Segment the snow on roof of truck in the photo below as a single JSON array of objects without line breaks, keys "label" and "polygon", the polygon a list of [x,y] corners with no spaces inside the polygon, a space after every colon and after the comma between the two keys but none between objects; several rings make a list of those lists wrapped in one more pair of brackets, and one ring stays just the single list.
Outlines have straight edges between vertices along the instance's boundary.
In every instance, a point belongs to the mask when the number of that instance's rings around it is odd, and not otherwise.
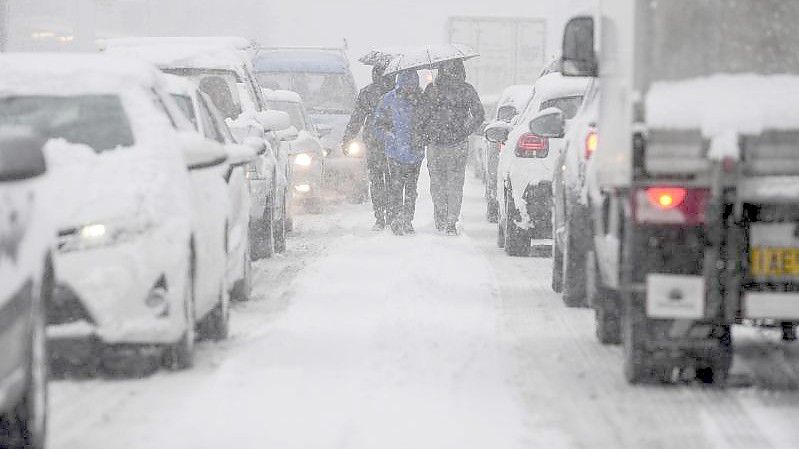
[{"label": "snow on roof of truck", "polygon": [[0,65],[2,72],[0,79],[0,92],[27,93],[70,95],[89,93],[113,93],[134,86],[152,87],[163,84],[163,76],[154,66],[138,59],[116,56],[92,54],[70,54],[56,53],[18,54],[11,53],[0,55]]},{"label": "snow on roof of truck", "polygon": [[555,72],[543,76],[536,81],[535,86],[535,96],[542,101],[558,98],[580,96],[584,95],[590,82],[590,78],[582,77],[565,77],[560,73]]},{"label": "snow on roof of truck", "polygon": [[301,96],[297,93],[292,91],[284,90],[278,90],[264,89],[263,91],[266,97],[267,101],[289,102],[294,103],[303,103]]},{"label": "snow on roof of truck", "polygon": [[307,49],[292,49],[288,50],[261,50],[254,59],[253,63],[256,72],[295,72],[328,73],[344,74],[349,73],[349,63],[343,55],[334,53],[327,50]]},{"label": "snow on roof of truck", "polygon": [[132,45],[115,46],[110,40],[104,52],[115,55],[122,55],[141,58],[163,69],[168,68],[197,69],[232,70],[243,76],[243,67],[247,62],[242,53],[234,49],[212,45],[207,46],[185,43],[163,44],[143,42],[139,45]]}]

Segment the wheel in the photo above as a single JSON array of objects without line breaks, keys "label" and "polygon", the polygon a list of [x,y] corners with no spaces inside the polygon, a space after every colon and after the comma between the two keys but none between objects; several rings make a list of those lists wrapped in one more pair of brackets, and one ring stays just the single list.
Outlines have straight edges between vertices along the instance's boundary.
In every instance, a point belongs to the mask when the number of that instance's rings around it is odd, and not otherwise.
[{"label": "wheel", "polygon": [[515,222],[514,218],[516,214],[516,208],[509,192],[506,196],[506,212],[504,233],[505,239],[505,250],[508,255],[514,257],[524,257],[529,256],[531,248],[531,240],[527,231],[518,228]]},{"label": "wheel", "polygon": [[50,301],[53,287],[53,275],[49,266],[42,287],[40,300],[35,302],[32,314],[31,344],[28,371],[27,388],[20,402],[15,406],[13,411],[4,416],[0,417],[0,446],[9,449],[43,449],[45,444],[47,426],[48,362],[44,305]]},{"label": "wheel", "polygon": [[486,218],[489,223],[498,223],[499,207],[499,203],[491,194],[488,187],[488,184],[486,184],[485,194],[486,202]]},{"label": "wheel", "polygon": [[716,328],[711,338],[717,342],[717,346],[706,359],[704,364],[696,368],[696,379],[702,383],[722,386],[726,384],[732,364],[733,358],[733,347],[731,327],[727,324]]},{"label": "wheel", "polygon": [[565,246],[562,253],[562,263],[563,267],[561,271],[562,297],[565,305],[574,308],[587,307],[586,296],[586,270],[585,227],[580,225],[580,217],[575,216],[565,219],[565,233],[564,238]]},{"label": "wheel", "polygon": [[556,293],[562,293],[563,289],[563,255],[556,236],[553,240],[553,247],[552,252],[553,256],[552,279],[551,284],[552,290]]},{"label": "wheel", "polygon": [[505,247],[505,231],[504,233],[505,228],[504,221],[500,218],[497,222],[497,246],[501,249]]},{"label": "wheel", "polygon": [[639,294],[627,293],[624,302],[624,312],[622,318],[622,331],[624,366],[624,372],[627,382],[631,384],[657,383],[666,381],[668,376],[665,367],[659,366],[655,361],[652,353],[648,347],[650,333],[651,321],[645,316],[644,305],[645,299]]},{"label": "wheel", "polygon": [[231,300],[243,302],[249,301],[251,293],[252,283],[252,275],[251,258],[249,248],[247,248],[245,252],[243,264],[244,264],[244,271],[242,279],[236,281],[230,295]]},{"label": "wheel", "polygon": [[287,212],[285,195],[282,201],[282,211],[280,219],[279,219],[273,223],[273,231],[274,251],[277,253],[283,253],[286,249],[286,218]]},{"label": "wheel", "polygon": [[620,302],[617,294],[603,286],[599,273],[594,252],[590,251],[587,256],[586,265],[586,297],[588,305],[594,308],[595,314],[595,330],[596,336],[600,343],[605,344],[621,344],[621,311]]},{"label": "wheel", "polygon": [[216,341],[221,341],[227,339],[229,335],[229,324],[230,308],[229,299],[225,293],[223,287],[220,292],[218,304],[203,320],[199,328],[199,335],[201,339]]},{"label": "wheel", "polygon": [[187,266],[186,282],[184,286],[183,300],[184,306],[184,312],[186,323],[186,328],[181,338],[177,343],[167,346],[164,352],[164,365],[168,368],[174,370],[184,370],[192,367],[194,362],[194,353],[196,330],[196,324],[194,304],[195,298],[194,286],[195,282],[194,260],[193,253]]},{"label": "wheel", "polygon": [[251,223],[250,242],[251,240],[251,256],[253,261],[256,261],[271,257],[274,253],[274,232],[273,228],[274,206],[274,198],[269,198],[262,219]]}]

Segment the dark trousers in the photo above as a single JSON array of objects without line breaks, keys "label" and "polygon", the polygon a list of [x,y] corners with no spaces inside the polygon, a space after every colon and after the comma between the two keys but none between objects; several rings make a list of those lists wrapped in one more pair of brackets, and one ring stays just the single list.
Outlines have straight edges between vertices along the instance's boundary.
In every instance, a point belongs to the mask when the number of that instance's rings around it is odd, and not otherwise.
[{"label": "dark trousers", "polygon": [[417,188],[421,165],[421,162],[414,164],[406,164],[395,161],[389,158],[388,161],[390,176],[389,199],[389,221],[393,222],[397,220],[411,222],[414,218],[418,193]]},{"label": "dark trousers", "polygon": [[370,192],[375,217],[378,222],[388,223],[388,199],[389,171],[388,162],[382,147],[382,145],[376,145],[368,149],[367,158],[367,165],[369,178]]},{"label": "dark trousers", "polygon": [[446,145],[430,144],[427,149],[428,168],[430,173],[431,191],[434,207],[434,215],[436,227],[442,229],[447,226],[452,226],[456,225],[460,217],[463,198],[466,164],[468,157],[468,142]]}]

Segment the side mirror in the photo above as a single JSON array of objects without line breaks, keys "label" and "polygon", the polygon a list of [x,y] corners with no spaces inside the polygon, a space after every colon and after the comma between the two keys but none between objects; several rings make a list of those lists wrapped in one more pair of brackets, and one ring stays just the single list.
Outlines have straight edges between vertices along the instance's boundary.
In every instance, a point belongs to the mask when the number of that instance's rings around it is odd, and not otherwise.
[{"label": "side mirror", "polygon": [[256,117],[258,121],[263,127],[266,132],[275,132],[285,130],[292,126],[290,117],[287,113],[280,111],[270,110],[268,111],[264,111],[257,113]]},{"label": "side mirror", "polygon": [[42,148],[44,144],[44,140],[26,133],[14,133],[0,137],[0,182],[18,181],[32,178],[40,176],[46,173],[46,163]]},{"label": "side mirror", "polygon": [[265,153],[267,149],[266,143],[264,139],[253,136],[249,136],[251,137],[246,137],[243,141],[244,145],[250,148],[255,152],[256,156],[259,156]]},{"label": "side mirror", "polygon": [[562,76],[581,77],[598,77],[598,63],[595,50],[594,19],[591,17],[582,16],[571,19],[565,26],[562,51]]},{"label": "side mirror", "polygon": [[315,126],[320,137],[325,137],[329,136],[332,132],[333,130],[332,126],[325,124],[319,124]]},{"label": "side mirror", "polygon": [[299,132],[296,127],[290,126],[289,128],[279,131],[277,131],[273,134],[280,140],[286,142],[296,140],[299,136]]},{"label": "side mirror", "polygon": [[555,108],[550,108],[543,111],[533,119],[530,121],[529,126],[530,132],[539,136],[547,138],[562,138],[565,134],[565,118],[562,112]]},{"label": "side mirror", "polygon": [[254,148],[244,145],[231,144],[226,146],[228,157],[227,161],[230,166],[238,166],[245,165],[253,161],[257,158],[257,154]]},{"label": "side mirror", "polygon": [[503,143],[507,141],[510,132],[512,128],[509,124],[503,121],[495,121],[490,123],[486,126],[485,133],[485,137],[489,142],[494,143]]},{"label": "side mirror", "polygon": [[213,167],[225,163],[228,159],[228,153],[223,146],[213,141],[206,139],[198,134],[193,132],[181,132],[179,138],[183,154],[184,160],[189,170],[196,170]]}]

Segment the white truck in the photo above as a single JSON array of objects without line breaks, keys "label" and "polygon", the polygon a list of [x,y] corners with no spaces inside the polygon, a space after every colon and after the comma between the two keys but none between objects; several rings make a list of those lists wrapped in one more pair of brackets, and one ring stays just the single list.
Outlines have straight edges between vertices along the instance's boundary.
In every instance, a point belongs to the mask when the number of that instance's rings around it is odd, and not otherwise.
[{"label": "white truck", "polygon": [[481,54],[481,57],[466,62],[469,80],[483,97],[499,97],[505,88],[511,85],[534,83],[546,63],[546,43],[547,23],[545,19],[529,18],[460,17],[450,17],[448,27],[448,36],[451,43],[466,44]]},{"label": "white truck", "polygon": [[601,0],[596,15],[574,17],[564,29],[563,75],[600,77],[602,85],[599,126],[599,146],[586,171],[593,249],[587,259],[587,297],[596,312],[598,337],[605,343],[624,343],[624,372],[629,383],[673,381],[678,377],[723,384],[732,364],[732,325],[741,320],[769,320],[789,326],[799,318],[799,114],[794,113],[799,93],[799,4],[793,0],[668,0]]}]

